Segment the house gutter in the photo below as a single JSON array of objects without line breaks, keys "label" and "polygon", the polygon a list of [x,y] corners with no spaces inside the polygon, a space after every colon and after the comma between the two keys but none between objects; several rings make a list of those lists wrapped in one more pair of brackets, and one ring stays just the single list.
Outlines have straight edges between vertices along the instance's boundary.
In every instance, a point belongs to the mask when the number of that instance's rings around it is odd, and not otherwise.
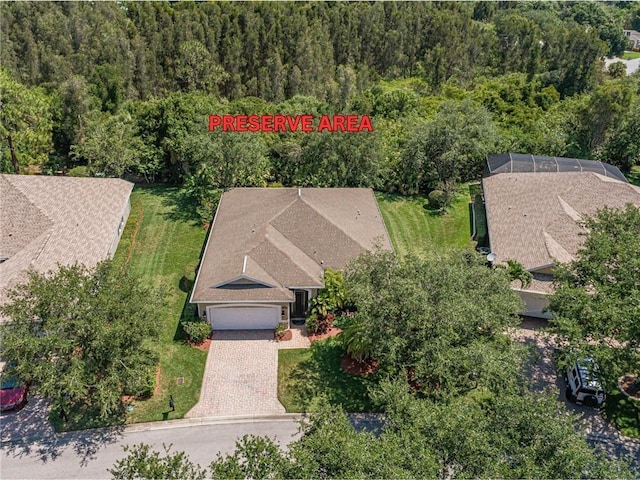
[{"label": "house gutter", "polygon": [[489,239],[489,248],[491,252],[495,253],[492,248],[491,241],[492,237],[490,224],[489,220],[489,216],[487,212],[487,199],[485,187],[485,179],[483,178],[481,183],[482,185],[482,193],[484,200],[485,217],[486,221],[487,228],[487,232]]},{"label": "house gutter", "polygon": [[210,226],[206,244],[205,249],[199,261],[198,271],[194,283],[194,287],[189,298],[189,303],[202,303],[200,302],[194,302],[193,297],[195,293],[195,287],[198,283],[199,278],[202,266],[202,261],[206,256],[209,245],[210,239],[217,217],[220,207],[226,192],[222,194],[215,213],[213,221]]}]

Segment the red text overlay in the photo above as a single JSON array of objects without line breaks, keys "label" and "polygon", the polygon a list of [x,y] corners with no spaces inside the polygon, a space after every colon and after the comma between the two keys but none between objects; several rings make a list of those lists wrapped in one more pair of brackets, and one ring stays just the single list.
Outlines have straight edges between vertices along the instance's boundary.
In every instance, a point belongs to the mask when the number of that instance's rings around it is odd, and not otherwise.
[{"label": "red text overlay", "polygon": [[261,115],[209,115],[209,131],[213,132],[217,130],[225,132],[309,132],[351,132],[374,131],[368,115],[323,115],[315,126],[312,115]]}]

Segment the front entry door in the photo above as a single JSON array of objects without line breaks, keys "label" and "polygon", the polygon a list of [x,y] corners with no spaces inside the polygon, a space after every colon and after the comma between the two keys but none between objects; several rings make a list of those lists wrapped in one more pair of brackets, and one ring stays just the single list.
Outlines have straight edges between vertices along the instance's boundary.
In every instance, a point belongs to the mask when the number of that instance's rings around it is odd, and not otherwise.
[{"label": "front entry door", "polygon": [[295,302],[293,306],[292,318],[304,318],[307,307],[307,298],[308,294],[307,291],[299,290],[294,291],[295,298]]}]

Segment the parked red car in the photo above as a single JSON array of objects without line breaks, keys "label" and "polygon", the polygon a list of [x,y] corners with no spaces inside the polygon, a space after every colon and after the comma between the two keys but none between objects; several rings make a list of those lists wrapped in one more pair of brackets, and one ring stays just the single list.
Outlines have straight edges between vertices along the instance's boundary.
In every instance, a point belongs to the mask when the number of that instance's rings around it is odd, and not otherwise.
[{"label": "parked red car", "polygon": [[7,411],[22,406],[27,400],[27,393],[28,389],[26,385],[17,378],[3,374],[1,379],[0,392],[0,411]]}]

